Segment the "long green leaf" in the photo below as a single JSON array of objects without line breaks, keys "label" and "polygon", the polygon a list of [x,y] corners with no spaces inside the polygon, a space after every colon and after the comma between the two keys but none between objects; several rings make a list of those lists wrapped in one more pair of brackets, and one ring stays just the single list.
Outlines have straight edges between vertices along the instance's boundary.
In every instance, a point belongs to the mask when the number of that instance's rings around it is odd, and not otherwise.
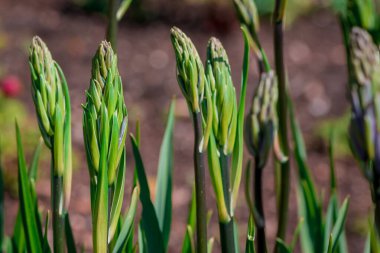
[{"label": "long green leaf", "polygon": [[255,243],[254,245],[255,239],[255,226],[254,221],[252,213],[249,217],[248,226],[247,236],[246,240],[245,249],[245,253],[255,253]]},{"label": "long green leaf", "polygon": [[337,219],[334,225],[332,232],[332,243],[333,241],[332,248],[332,252],[336,252],[335,251],[339,244],[339,238],[342,233],[344,229],[347,214],[348,208],[349,200],[350,199],[346,198],[343,203],[338,213]]},{"label": "long green leaf", "polygon": [[[43,140],[41,137],[34,151],[31,164],[30,164],[28,173],[30,185],[30,189],[33,200],[35,206],[37,206],[37,202],[35,190],[34,186],[37,179],[39,160],[43,144]],[[16,218],[12,240],[13,248],[15,252],[23,252],[26,250],[25,237],[22,218],[21,214],[21,210],[19,208]],[[40,220],[38,212],[36,219]]]},{"label": "long green leaf", "polygon": [[34,152],[33,156],[32,161],[29,167],[29,180],[34,181],[36,181],[37,177],[38,170],[39,160],[43,145],[43,140],[44,139],[40,138],[38,144],[35,149]]},{"label": "long green leaf", "polygon": [[123,201],[125,184],[125,180],[126,166],[125,162],[126,158],[126,151],[124,150],[122,156],[120,160],[120,163],[118,171],[117,179],[116,183],[114,187],[115,191],[112,201],[111,209],[110,213],[109,236],[108,241],[109,239],[109,242],[113,239],[117,226],[119,219]]},{"label": "long green leaf", "polygon": [[146,176],[144,167],[139,149],[135,138],[131,134],[131,139],[133,151],[134,156],[137,170],[139,184],[141,189],[140,198],[143,207],[142,212],[142,227],[144,231],[148,244],[148,249],[147,249],[149,253],[157,252],[158,253],[165,252],[165,248],[163,242],[163,236],[160,229],[155,209],[151,200],[150,196],[150,192]]},{"label": "long green leaf", "polygon": [[196,202],[195,191],[195,187],[193,187],[192,194],[191,202],[190,204],[187,222],[187,226],[185,235],[184,240],[182,246],[182,253],[192,253],[193,251],[193,235],[188,233],[190,232],[188,231],[194,231],[196,223]]},{"label": "long green leaf", "polygon": [[132,194],[131,203],[126,216],[120,233],[118,238],[117,239],[115,246],[113,250],[113,253],[119,253],[123,252],[124,245],[125,245],[129,238],[133,233],[133,228],[135,213],[136,213],[137,203],[139,195],[139,186],[135,187]]},{"label": "long green leaf", "polygon": [[51,251],[51,250],[48,240],[48,231],[50,216],[50,212],[48,211],[46,216],[45,223],[45,227],[43,239],[43,252],[46,253],[50,253]]},{"label": "long green leaf", "polygon": [[29,181],[28,178],[26,165],[19,128],[17,122],[16,125],[17,150],[18,156],[18,179],[19,195],[20,205],[23,223],[24,230],[26,235],[26,239],[28,252],[34,253],[37,252],[42,252],[42,248],[37,223],[35,219],[37,210],[35,208],[30,191]]},{"label": "long green leaf", "polygon": [[69,214],[67,213],[65,216],[65,233],[66,239],[67,251],[71,253],[76,253],[76,246],[75,241],[72,230],[70,222]]},{"label": "long green leaf", "polygon": [[19,209],[17,214],[14,229],[12,239],[11,238],[14,251],[18,253],[25,252],[26,248],[25,234],[24,231],[22,217],[21,210]]},{"label": "long green leaf", "polygon": [[[338,192],[335,172],[334,153],[334,131],[332,130],[330,135],[329,142],[329,149],[330,171],[330,202],[327,213],[326,222],[327,225],[328,224],[329,214],[329,210],[330,208],[331,209],[331,226],[327,229],[331,230],[331,228],[332,224],[336,222],[338,215],[339,209],[337,192]],[[339,240],[339,244],[337,250],[337,252],[341,253],[345,253],[348,252],[345,231],[343,230],[340,236]],[[325,244],[326,244],[328,236],[326,232],[326,225],[325,226]],[[330,203],[331,204],[331,208],[330,207]]]},{"label": "long green leaf", "polygon": [[11,238],[7,237],[5,237],[4,242],[2,246],[2,252],[7,253],[11,253],[18,252],[14,250]]},{"label": "long green leaf", "polygon": [[161,146],[159,160],[157,176],[156,191],[155,208],[160,228],[163,236],[165,249],[167,249],[169,240],[171,223],[172,219],[172,184],[173,162],[173,136],[174,122],[175,100],[173,100],[170,106],[169,114],[167,122],[166,128]]},{"label": "long green leaf", "polygon": [[210,238],[208,241],[207,246],[207,253],[212,253],[215,239],[214,238]]},{"label": "long green leaf", "polygon": [[108,232],[108,186],[107,163],[108,141],[108,116],[105,107],[102,107],[102,117],[101,150],[100,155],[99,170],[98,181],[95,199],[95,207],[93,219],[93,240],[94,252],[98,253],[107,252],[108,244],[107,236]]},{"label": "long green leaf", "polygon": [[288,245],[286,245],[286,244],[282,239],[278,238],[277,238],[276,242],[278,251],[280,253],[290,253],[292,252]]},{"label": "long green leaf", "polygon": [[247,87],[249,67],[249,57],[250,49],[248,39],[249,35],[243,30],[244,44],[244,52],[242,72],[241,85],[241,92],[238,111],[238,117],[236,139],[234,148],[233,152],[231,176],[232,196],[231,195],[232,217],[233,215],[233,211],[237,204],[237,200],[238,196],[242,173],[243,155],[244,146],[243,135],[244,127],[245,105],[246,93]]},{"label": "long green leaf", "polygon": [[312,179],[310,170],[307,164],[307,157],[302,134],[295,116],[292,102],[290,98],[288,98],[289,111],[292,135],[295,145],[295,149],[294,153],[298,171],[298,180],[297,195],[299,215],[300,217],[305,219],[305,223],[301,230],[301,243],[303,252],[319,252],[323,251],[323,231],[322,212],[321,203],[317,196],[315,185]]},{"label": "long green leaf", "polygon": [[238,223],[236,219],[236,217],[234,217],[233,220],[233,227],[234,225],[233,231],[234,235],[234,239],[236,243],[235,244],[235,252],[238,253],[240,252],[240,247],[239,242],[238,244],[239,240],[239,232]]},{"label": "long green leaf", "polygon": [[126,12],[129,8],[132,1],[133,0],[123,0],[118,10],[117,11],[116,16],[118,21],[120,21],[122,19]]}]

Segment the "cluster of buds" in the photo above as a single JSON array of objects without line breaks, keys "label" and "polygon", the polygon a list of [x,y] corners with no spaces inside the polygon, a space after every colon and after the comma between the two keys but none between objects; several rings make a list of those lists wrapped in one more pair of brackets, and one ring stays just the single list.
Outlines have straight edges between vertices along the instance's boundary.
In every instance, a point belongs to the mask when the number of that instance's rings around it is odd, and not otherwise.
[{"label": "cluster of buds", "polygon": [[221,156],[227,157],[232,155],[236,139],[237,125],[237,106],[236,93],[231,76],[231,70],[227,54],[220,41],[215,38],[211,38],[208,43],[206,69],[206,80],[211,93],[211,103],[209,103],[212,113],[212,127],[208,149],[209,167],[211,177],[217,201],[217,205],[220,223],[228,223],[231,219],[233,212],[230,202],[230,196],[229,182],[221,183],[229,178],[223,178],[222,174],[227,175],[231,172],[225,171],[230,169],[223,164]]},{"label": "cluster of buds", "polygon": [[102,41],[93,59],[90,86],[86,94],[86,102],[83,106],[83,128],[85,147],[91,182],[91,192],[93,215],[94,237],[94,248],[95,252],[105,252],[107,248],[107,243],[111,241],[115,233],[120,216],[121,206],[123,199],[125,176],[125,155],[125,141],[127,133],[127,126],[128,122],[127,111],[124,99],[122,83],[117,67],[117,56],[113,51],[110,43]]},{"label": "cluster of buds", "polygon": [[227,55],[220,41],[215,38],[211,38],[208,44],[207,55],[206,78],[210,86],[212,99],[212,127],[214,135],[218,145],[222,149],[224,154],[228,155],[232,153],[234,147],[236,135],[237,121],[237,104],[235,87],[234,87],[231,76],[231,70]]},{"label": "cluster of buds", "polygon": [[185,35],[179,28],[175,27],[171,29],[171,38],[173,46],[175,53],[177,65],[177,80],[180,86],[181,90],[189,105],[193,112],[198,113],[201,109],[201,103],[204,97],[205,89],[205,78],[203,65],[196,49],[190,38]]},{"label": "cluster of buds", "polygon": [[366,170],[365,173],[368,178],[375,180],[373,173],[380,175],[380,70],[380,54],[379,50],[373,41],[371,35],[364,30],[356,27],[352,29],[350,39],[350,52],[351,64],[354,74],[350,83],[350,89],[352,109],[350,127],[350,143],[352,151],[358,160],[366,164],[372,163],[375,170]]},{"label": "cluster of buds", "polygon": [[[93,59],[92,75],[89,88],[86,94],[86,103],[83,107],[84,111],[83,117],[84,123],[84,138],[86,146],[87,157],[92,179],[96,182],[96,178],[99,171],[102,149],[106,149],[105,153],[108,155],[107,162],[107,167],[108,183],[110,186],[114,183],[119,163],[124,151],[126,134],[127,134],[127,110],[124,101],[122,82],[117,67],[117,57],[114,53],[111,46],[108,42],[102,42],[99,47]],[[102,145],[103,136],[105,137],[106,145]]]},{"label": "cluster of buds", "polygon": [[252,105],[245,121],[245,129],[244,133],[245,137],[245,142],[249,152],[255,158],[259,168],[263,168],[268,160],[269,153],[272,147],[277,159],[282,162],[287,159],[281,152],[278,139],[276,106],[278,97],[277,83],[277,79],[273,71],[263,72],[260,77],[260,81],[252,100]]},{"label": "cluster of buds", "polygon": [[37,35],[32,41],[29,52],[29,62],[31,74],[32,86],[32,95],[35,106],[38,119],[38,124],[43,138],[46,145],[53,152],[53,170],[54,176],[63,177],[65,200],[65,206],[67,207],[70,199],[72,171],[71,150],[71,114],[70,101],[67,84],[63,73],[60,67],[52,58],[51,54],[46,45]]},{"label": "cluster of buds", "polygon": [[211,102],[210,88],[205,78],[205,73],[203,65],[196,49],[190,38],[177,27],[173,27],[171,30],[171,39],[176,58],[177,68],[177,81],[192,113],[201,113],[203,118],[203,137],[199,147],[200,151],[204,151],[206,148],[208,143],[211,127],[212,115],[212,111],[210,106]]}]

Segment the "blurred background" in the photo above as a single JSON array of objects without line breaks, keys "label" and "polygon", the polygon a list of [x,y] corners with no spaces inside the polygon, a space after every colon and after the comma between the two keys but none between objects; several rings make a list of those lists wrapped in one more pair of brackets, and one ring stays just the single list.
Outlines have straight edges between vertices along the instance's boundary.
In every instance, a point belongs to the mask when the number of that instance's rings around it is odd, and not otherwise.
[{"label": "blurred background", "polygon": [[[181,95],[175,76],[175,60],[168,32],[173,25],[180,27],[192,38],[202,58],[205,59],[207,41],[212,36],[218,37],[224,45],[229,55],[235,85],[239,90],[243,48],[242,37],[231,0],[133,0],[132,6],[119,26],[118,43],[119,70],[123,79],[126,103],[129,111],[129,131],[134,131],[135,121],[140,120],[142,128],[142,143],[141,147],[151,186],[154,186],[159,150],[167,112],[171,98],[176,95],[175,154],[173,203],[173,220],[169,252],[178,252],[182,242],[190,199],[193,174],[192,158],[193,136],[186,104]],[[89,84],[92,57],[100,41],[104,39],[106,24],[105,14],[107,6],[106,0],[0,0],[0,133],[5,171],[6,199],[6,233],[11,234],[17,208],[17,171],[14,123],[16,118],[20,122],[26,150],[29,155],[38,139],[38,129],[30,91],[30,76],[28,64],[28,49],[32,36],[39,35],[47,44],[53,56],[63,68],[69,85],[73,112],[73,140],[75,152],[74,162],[73,193],[70,209],[73,228],[76,239],[86,251],[91,251],[91,228],[89,182],[84,153],[82,133],[82,113],[81,104],[85,99],[85,91]],[[331,128],[335,129],[336,163],[340,196],[351,196],[347,228],[348,241],[351,252],[360,252],[363,248],[371,203],[370,190],[350,154],[346,138],[346,130],[348,121],[346,91],[347,73],[339,23],[327,0],[289,0],[286,23],[285,52],[291,95],[295,101],[297,113],[304,133],[309,153],[309,160],[321,195],[328,195],[329,172],[326,140]],[[276,230],[276,205],[273,184],[273,169],[270,165],[265,171],[265,210],[267,217],[267,234],[273,243]],[[255,0],[262,18],[260,36],[269,58],[273,60],[271,14],[274,0]],[[37,186],[40,203],[47,209],[50,204],[49,158],[47,152],[43,157]],[[242,193],[237,210],[241,238],[245,238],[248,212]],[[297,209],[294,186],[291,194],[289,234],[297,224]],[[248,95],[249,99],[258,80],[256,66],[253,60],[249,78]],[[127,183],[132,181],[133,160],[128,142]],[[210,228],[210,234],[218,237],[217,221]],[[215,207],[214,196],[209,193],[208,204],[211,209]],[[293,169],[292,178],[294,184],[296,177]],[[129,192],[125,199],[129,204]],[[218,241],[215,250],[219,251]]]}]

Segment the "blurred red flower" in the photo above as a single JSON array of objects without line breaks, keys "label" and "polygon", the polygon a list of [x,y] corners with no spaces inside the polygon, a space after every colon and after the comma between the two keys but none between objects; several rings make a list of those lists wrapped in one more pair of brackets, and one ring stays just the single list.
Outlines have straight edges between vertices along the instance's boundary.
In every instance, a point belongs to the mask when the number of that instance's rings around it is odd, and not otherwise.
[{"label": "blurred red flower", "polygon": [[18,77],[16,76],[6,76],[0,80],[0,89],[5,96],[8,97],[15,97],[19,95],[21,91],[22,88],[21,83]]}]

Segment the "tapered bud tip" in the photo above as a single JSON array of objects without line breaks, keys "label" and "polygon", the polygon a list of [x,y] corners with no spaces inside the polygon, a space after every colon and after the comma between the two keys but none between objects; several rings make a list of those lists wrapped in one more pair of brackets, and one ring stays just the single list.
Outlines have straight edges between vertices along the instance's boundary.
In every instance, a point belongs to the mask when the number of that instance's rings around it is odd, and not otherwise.
[{"label": "tapered bud tip", "polygon": [[99,46],[99,47],[98,51],[101,56],[112,55],[114,53],[110,42],[106,41],[102,41]]},{"label": "tapered bud tip", "polygon": [[209,39],[208,46],[208,57],[212,59],[212,60],[221,61],[227,61],[228,64],[228,59],[227,54],[222,44],[218,38],[213,37]]},{"label": "tapered bud tip", "polygon": [[189,37],[180,29],[176,27],[172,27],[171,30],[171,38],[173,46],[176,52],[176,54],[180,54],[184,52],[185,51],[191,51],[187,53],[198,55],[197,50],[196,52],[195,47]]},{"label": "tapered bud tip", "polygon": [[99,59],[99,58],[103,58],[102,59],[108,68],[112,66],[111,65],[113,62],[113,58],[115,55],[110,42],[106,41],[102,41],[99,46],[96,54],[95,57]]},{"label": "tapered bud tip", "polygon": [[38,36],[34,36],[32,40],[32,43],[29,50],[29,60],[31,63],[36,72],[45,71],[42,69],[40,69],[40,66],[48,66],[52,64],[53,62],[51,54],[48,48],[42,39]]},{"label": "tapered bud tip", "polygon": [[177,77],[178,83],[182,91],[188,102],[191,106],[193,112],[200,112],[200,104],[203,100],[205,83],[204,78],[204,69],[201,61],[197,51],[195,47],[190,38],[185,35],[179,28],[173,27],[171,30],[171,38],[172,44],[176,58],[177,68]]},{"label": "tapered bud tip", "polygon": [[46,44],[43,41],[39,36],[34,36],[32,40],[32,46],[30,47],[35,48],[46,48]]},{"label": "tapered bud tip", "polygon": [[221,43],[220,40],[214,37],[211,37],[208,43],[209,47],[210,47],[214,50],[219,50],[223,48]]},{"label": "tapered bud tip", "polygon": [[173,26],[175,27],[172,27],[170,31],[171,33],[171,37],[172,39],[181,40],[188,39],[186,35],[182,30],[177,27]]},{"label": "tapered bud tip", "polygon": [[170,31],[172,36],[176,36],[181,33],[183,33],[179,28],[174,26],[175,27],[172,27]]}]

